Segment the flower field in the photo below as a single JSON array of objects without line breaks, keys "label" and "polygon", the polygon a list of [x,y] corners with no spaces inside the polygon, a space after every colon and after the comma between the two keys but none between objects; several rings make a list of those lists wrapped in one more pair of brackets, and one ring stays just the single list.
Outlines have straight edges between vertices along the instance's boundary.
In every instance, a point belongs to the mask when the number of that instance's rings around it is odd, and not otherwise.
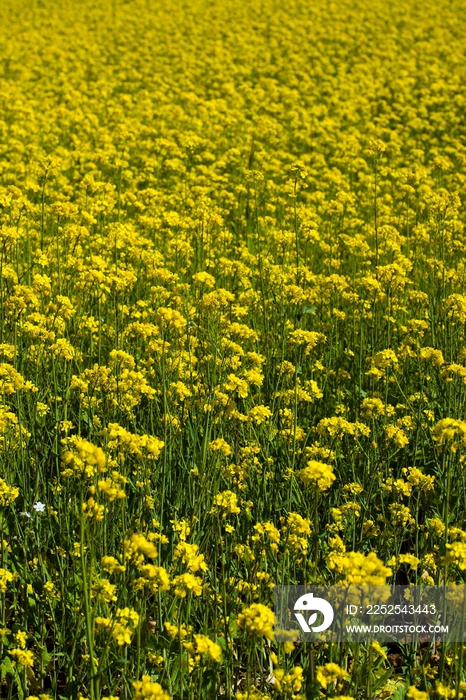
[{"label": "flower field", "polygon": [[466,238],[464,204],[466,196],[466,0],[313,0],[78,0],[1,0],[0,19],[0,698],[27,700],[373,700],[421,700],[466,697],[466,656],[462,645],[314,644],[274,639],[274,586],[302,584],[460,584],[466,581]]}]

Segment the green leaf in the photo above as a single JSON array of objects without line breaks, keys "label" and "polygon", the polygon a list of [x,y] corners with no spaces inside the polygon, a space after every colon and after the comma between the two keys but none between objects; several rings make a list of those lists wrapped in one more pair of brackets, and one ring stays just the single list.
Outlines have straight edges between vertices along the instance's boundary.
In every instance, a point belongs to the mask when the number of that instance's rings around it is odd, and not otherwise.
[{"label": "green leaf", "polygon": [[226,644],[226,641],[224,637],[217,637],[216,642],[221,648],[225,653],[227,648]]},{"label": "green leaf", "polygon": [[16,691],[18,700],[24,700],[24,693],[22,687],[21,680],[19,675],[16,671],[16,679],[17,687]]},{"label": "green leaf", "polygon": [[317,307],[315,306],[303,306],[301,311],[302,311],[303,315],[305,313],[313,313],[315,312]]},{"label": "green leaf", "polygon": [[11,659],[7,656],[3,659],[1,666],[2,675],[8,675],[6,674],[15,675],[15,670],[13,666],[12,665]]},{"label": "green leaf", "polygon": [[373,688],[373,692],[374,692],[385,685],[385,684],[390,678],[393,674],[393,668],[392,670],[391,668],[387,671],[374,683]]}]

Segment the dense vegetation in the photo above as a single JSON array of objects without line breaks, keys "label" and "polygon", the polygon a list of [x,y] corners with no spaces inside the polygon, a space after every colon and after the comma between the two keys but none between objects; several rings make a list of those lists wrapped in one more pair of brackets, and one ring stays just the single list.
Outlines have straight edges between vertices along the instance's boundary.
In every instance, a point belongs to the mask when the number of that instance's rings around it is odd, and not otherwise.
[{"label": "dense vegetation", "polygon": [[256,0],[3,0],[0,7],[0,545],[0,696],[7,698],[54,699],[247,700],[334,698],[460,698],[466,689],[462,646],[307,645],[298,641],[275,642],[273,631],[274,584],[333,583],[463,583],[466,569],[466,415],[465,163],[466,5],[464,0],[343,0],[339,2]]}]

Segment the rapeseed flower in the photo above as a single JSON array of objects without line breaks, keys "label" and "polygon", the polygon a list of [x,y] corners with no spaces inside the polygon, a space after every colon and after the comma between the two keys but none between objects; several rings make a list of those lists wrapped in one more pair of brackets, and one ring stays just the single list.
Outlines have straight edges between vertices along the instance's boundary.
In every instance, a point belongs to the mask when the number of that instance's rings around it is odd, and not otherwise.
[{"label": "rapeseed flower", "polygon": [[19,488],[15,487],[8,486],[4,480],[0,477],[0,506],[5,506],[9,505],[14,502],[17,498],[19,494]]},{"label": "rapeseed flower", "polygon": [[297,476],[306,484],[312,484],[317,490],[322,491],[329,489],[336,478],[334,474],[331,466],[314,460],[310,460],[305,468],[297,472]]},{"label": "rapeseed flower", "polygon": [[171,700],[169,695],[163,691],[162,687],[159,683],[151,681],[151,677],[148,675],[143,675],[141,681],[135,681],[132,683],[134,691],[133,696],[133,700]]},{"label": "rapeseed flower", "polygon": [[335,663],[328,663],[323,666],[316,667],[316,680],[323,689],[327,689],[328,686],[334,683],[338,680],[346,679],[349,675],[347,671],[339,666]]},{"label": "rapeseed flower", "polygon": [[273,640],[273,635],[274,613],[266,606],[259,603],[253,603],[251,606],[243,608],[242,612],[238,616],[238,623],[239,627],[249,633],[260,637],[264,636],[268,639]]},{"label": "rapeseed flower", "polygon": [[200,634],[194,634],[194,642],[186,642],[182,644],[193,657],[194,657],[195,661],[199,661],[202,656],[206,656],[217,663],[220,663],[222,651],[220,646],[214,642],[211,641],[207,636]]},{"label": "rapeseed flower", "polygon": [[[273,625],[269,603],[274,582],[383,583],[400,569],[429,586],[441,573],[449,584],[462,582],[466,528],[464,513],[466,338],[463,112],[465,14],[460,0],[447,3],[373,0],[279,4],[270,0],[187,2],[145,0],[60,2],[0,2],[1,161],[0,176],[0,513],[2,523],[0,585],[5,611],[15,610],[14,631],[3,630],[4,648],[18,669],[3,668],[13,696],[25,677],[34,689],[35,650],[26,649],[30,635],[37,636],[37,605],[45,606],[56,684],[65,694],[97,698],[103,687],[115,693],[132,668],[170,674],[170,695],[205,698],[214,688],[201,662],[215,663],[217,691],[255,700],[278,695],[300,700],[304,647],[287,637],[288,667],[270,647]],[[337,672],[321,650],[313,650],[321,692],[341,699],[373,693],[364,655],[351,659],[344,651]],[[130,696],[168,698],[155,677],[136,676]],[[414,699],[435,691],[435,666],[408,671],[412,679],[425,674],[425,691],[408,690]],[[457,694],[453,656],[436,694]],[[376,691],[388,696],[399,692],[394,673]],[[276,671],[266,680],[259,659],[270,659]],[[382,650],[372,647],[379,666],[391,674]]]},{"label": "rapeseed flower", "polygon": [[330,556],[329,563],[329,568],[335,571],[338,575],[341,583],[349,585],[385,585],[386,579],[392,575],[392,569],[384,565],[374,552],[370,552],[367,556],[364,553],[351,551],[353,552],[335,553]]}]

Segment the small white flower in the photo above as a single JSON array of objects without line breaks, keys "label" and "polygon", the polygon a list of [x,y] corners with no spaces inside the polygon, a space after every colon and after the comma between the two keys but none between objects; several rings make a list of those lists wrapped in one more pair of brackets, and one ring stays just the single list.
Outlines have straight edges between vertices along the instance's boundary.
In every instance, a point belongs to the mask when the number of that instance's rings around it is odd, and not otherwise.
[{"label": "small white flower", "polygon": [[38,501],[33,505],[33,509],[37,512],[44,512],[46,507],[42,502]]},{"label": "small white flower", "polygon": [[30,513],[26,512],[20,512],[20,515],[23,516],[30,518],[32,517]]}]

